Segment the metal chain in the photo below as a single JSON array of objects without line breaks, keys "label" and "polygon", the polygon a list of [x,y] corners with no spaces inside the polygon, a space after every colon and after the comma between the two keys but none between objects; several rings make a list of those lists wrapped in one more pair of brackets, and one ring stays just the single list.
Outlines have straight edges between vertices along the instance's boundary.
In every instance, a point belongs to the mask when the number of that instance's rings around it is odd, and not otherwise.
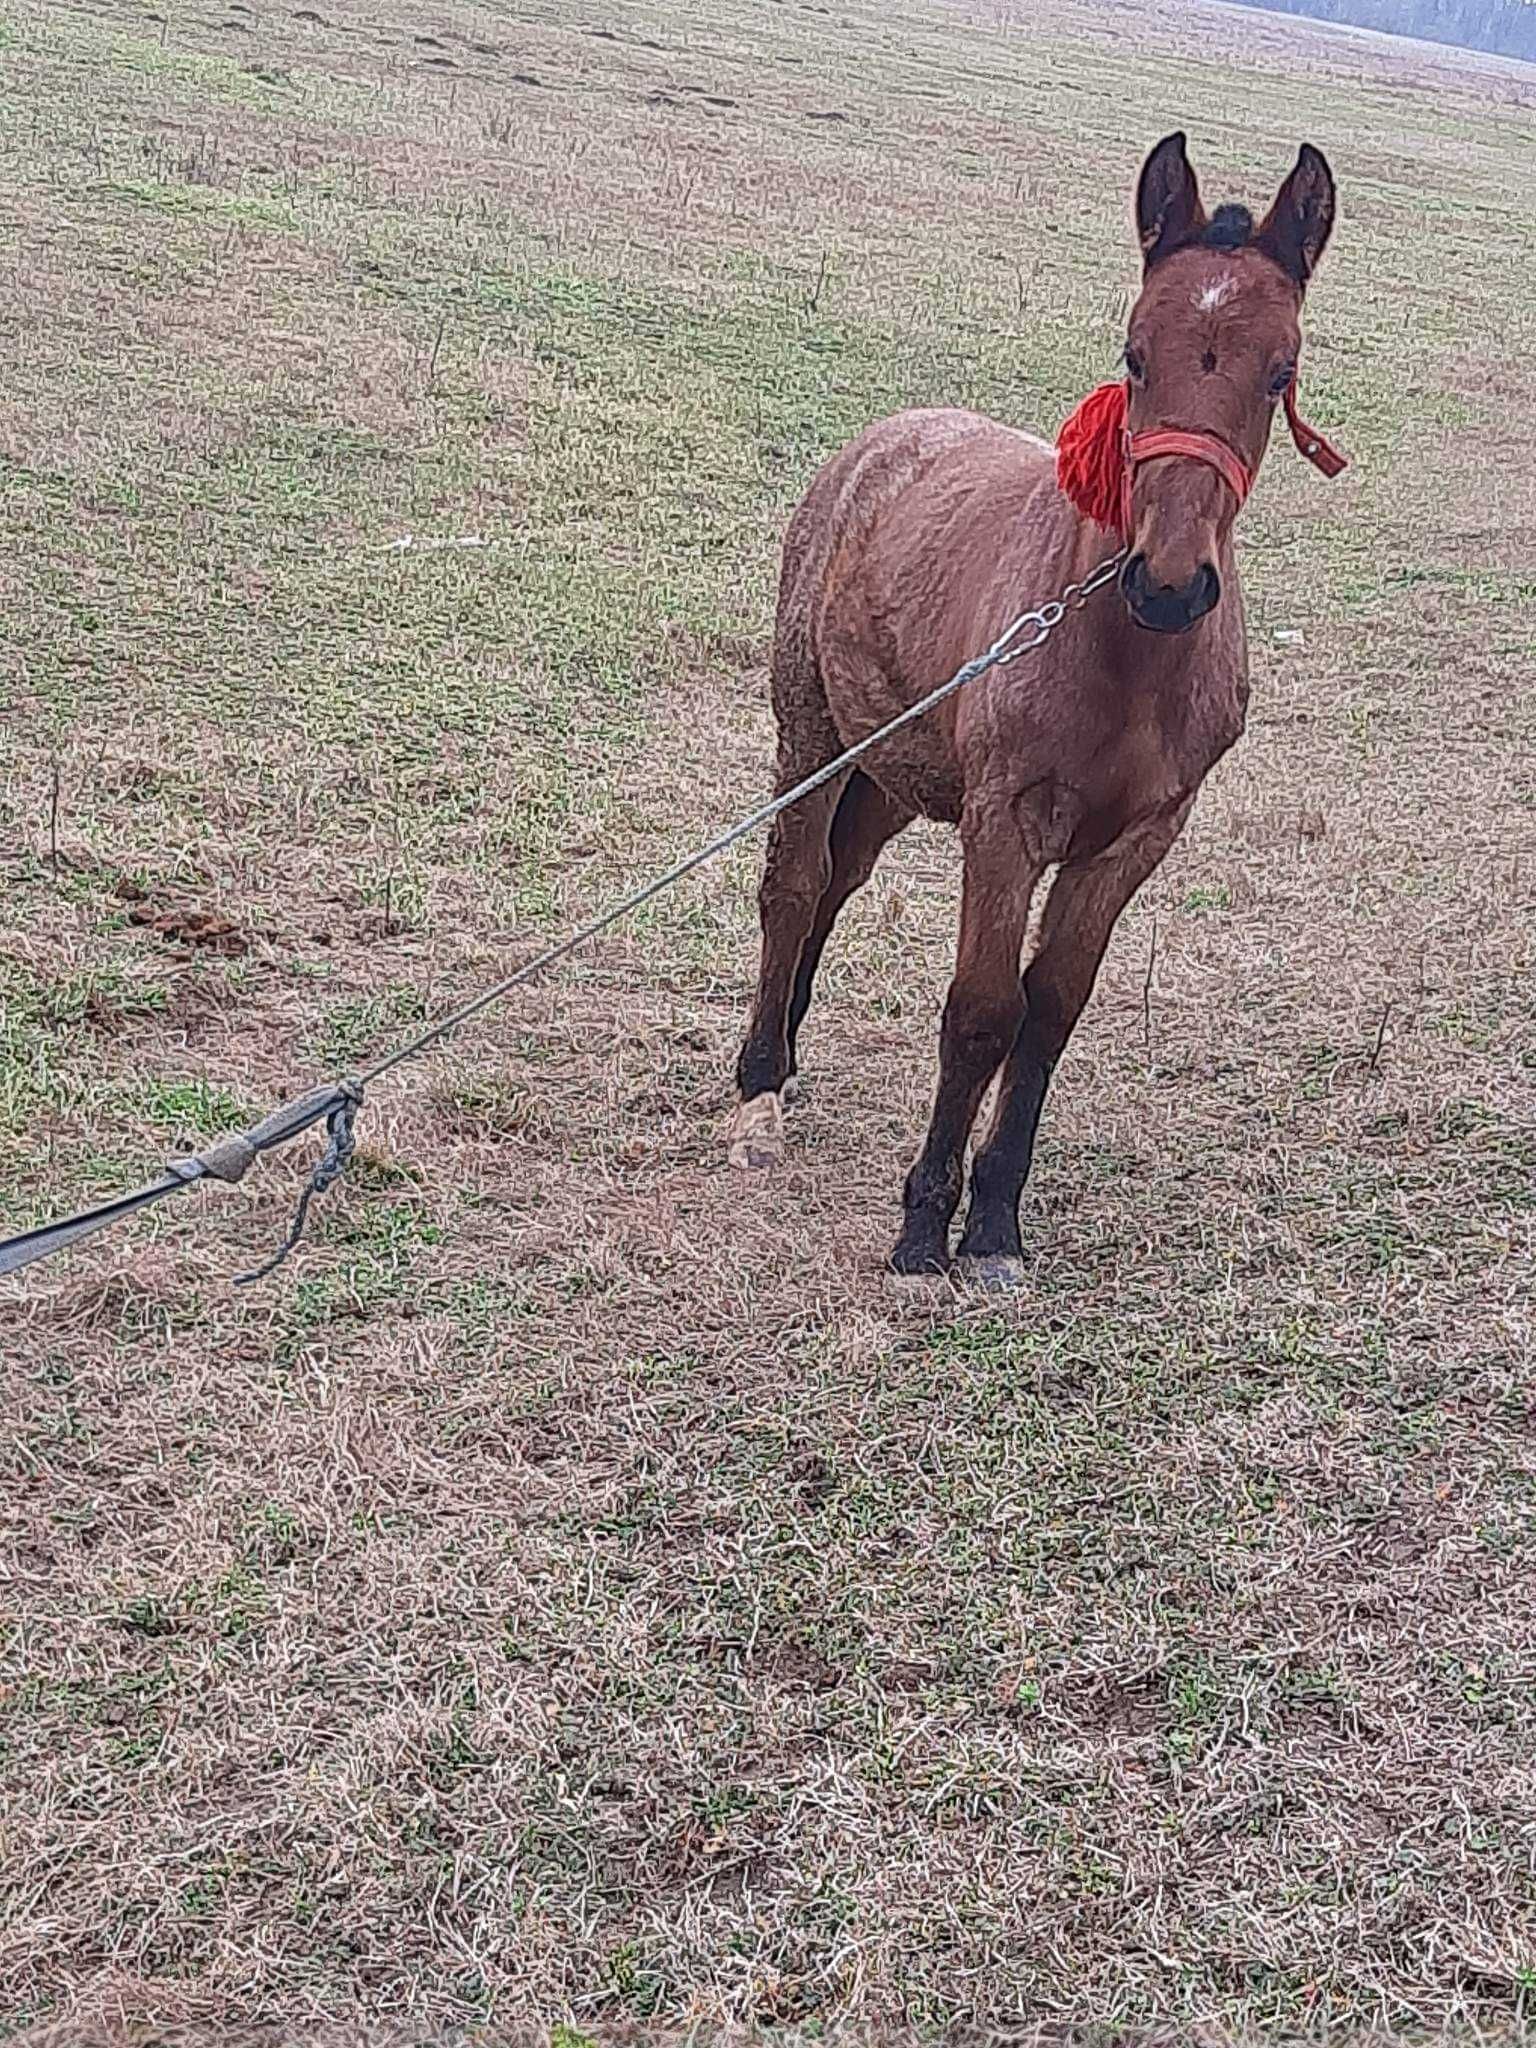
[{"label": "metal chain", "polygon": [[0,1241],[0,1276],[16,1271],[206,1177],[237,1182],[256,1158],[325,1119],[329,1141],[302,1194],[286,1241],[261,1267],[238,1277],[246,1285],[272,1272],[300,1242],[311,1202],[341,1177],[355,1147],[355,1121],[367,1086],[436,1044],[511,991],[584,944],[839,775],[879,745],[993,667],[1003,667],[1043,645],[1069,614],[1084,610],[1094,594],[1114,580],[1125,560],[1123,551],[1101,563],[1080,582],[1069,583],[1058,598],[1017,615],[985,652],[966,663],[949,679],[807,777],[770,800],[656,878],[617,901],[503,979],[351,1078],[324,1086],[273,1113],[247,1133],[229,1134],[192,1160],[172,1162],[161,1180],[84,1213]]},{"label": "metal chain", "polygon": [[1004,665],[1043,642],[1070,612],[1085,610],[1092,595],[1115,579],[1124,565],[1126,556],[1123,550],[1102,563],[1081,582],[1067,585],[1060,599],[1050,601],[1015,624],[1035,622],[1040,629],[1035,640],[1015,648],[999,658],[999,665]]}]

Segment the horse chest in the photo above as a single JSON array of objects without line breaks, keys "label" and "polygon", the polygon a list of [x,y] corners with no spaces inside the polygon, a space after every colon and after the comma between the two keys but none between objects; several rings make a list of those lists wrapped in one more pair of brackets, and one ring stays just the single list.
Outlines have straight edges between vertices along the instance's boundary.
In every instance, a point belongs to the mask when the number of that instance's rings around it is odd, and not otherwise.
[{"label": "horse chest", "polygon": [[1007,745],[995,720],[983,723],[984,748],[972,747],[967,800],[974,800],[988,784],[992,793],[981,800],[1006,803],[1024,839],[1048,861],[1089,859],[1151,819],[1189,800],[1242,729],[1242,692],[1234,683],[1213,691],[1172,697],[1132,690],[1098,706],[1099,716],[1013,734]]}]

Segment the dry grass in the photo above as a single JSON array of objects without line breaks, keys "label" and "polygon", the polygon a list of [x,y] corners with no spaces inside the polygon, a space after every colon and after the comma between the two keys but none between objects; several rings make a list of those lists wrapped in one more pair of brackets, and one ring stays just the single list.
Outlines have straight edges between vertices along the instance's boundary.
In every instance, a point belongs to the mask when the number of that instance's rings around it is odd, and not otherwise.
[{"label": "dry grass", "polygon": [[[953,847],[914,833],[851,914],[807,1040],[812,1079],[783,1177],[743,1188],[721,1173],[720,1128],[753,956],[754,851],[703,877],[368,1108],[365,1158],[298,1264],[253,1297],[225,1283],[284,1228],[301,1160],[133,1227],[11,1288],[0,1308],[8,1453],[0,2009],[57,2032],[356,2021],[926,2028],[1032,2019],[1175,2029],[1522,2028],[1536,1979],[1536,1410],[1531,1401],[1533,620],[1532,76],[1221,11],[895,4],[509,7],[9,5],[0,21],[0,199],[9,218],[0,593],[12,634],[0,748],[0,1177],[12,1226],[96,1192],[376,1047],[747,803],[767,779],[762,662],[778,533],[817,458],[878,410],[948,396],[1048,426],[1109,363],[1131,273],[1123,195],[1146,142],[1182,122],[1217,183],[1255,195],[1306,131],[1336,158],[1348,217],[1312,308],[1308,400],[1360,458],[1338,487],[1276,460],[1245,524],[1257,670],[1253,727],[1123,929],[1060,1081],[1030,1203],[1034,1280],[1008,1311],[888,1294],[878,1266],[926,1099],[954,908]],[[216,953],[132,920],[145,906],[227,918],[244,949]],[[403,533],[494,538],[496,550],[382,553]]]}]

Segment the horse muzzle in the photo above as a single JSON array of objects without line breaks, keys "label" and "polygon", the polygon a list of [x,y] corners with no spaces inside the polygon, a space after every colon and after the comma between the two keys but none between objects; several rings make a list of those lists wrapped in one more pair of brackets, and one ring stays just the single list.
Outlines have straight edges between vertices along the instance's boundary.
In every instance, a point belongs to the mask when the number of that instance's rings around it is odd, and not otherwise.
[{"label": "horse muzzle", "polygon": [[1127,561],[1120,577],[1121,593],[1134,621],[1145,630],[1165,634],[1180,634],[1190,630],[1219,604],[1222,588],[1219,573],[1212,563],[1203,564],[1184,587],[1159,584],[1152,578],[1145,555],[1137,553]]}]

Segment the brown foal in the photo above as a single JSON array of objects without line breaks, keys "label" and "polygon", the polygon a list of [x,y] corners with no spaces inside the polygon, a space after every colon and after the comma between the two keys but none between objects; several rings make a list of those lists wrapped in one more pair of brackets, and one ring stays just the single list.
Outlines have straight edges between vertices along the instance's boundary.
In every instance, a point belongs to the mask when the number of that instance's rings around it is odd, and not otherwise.
[{"label": "brown foal", "polygon": [[[1295,384],[1303,293],[1332,228],[1335,185],[1322,155],[1307,147],[1260,225],[1240,206],[1207,215],[1179,134],[1147,158],[1136,197],[1145,276],[1125,347],[1129,433],[1222,444],[1198,461],[1187,446],[1134,463],[1120,584],[1015,667],[991,671],[774,822],[761,889],[762,952],[757,997],[739,1064],[731,1162],[756,1167],[783,1157],[783,1101],[820,956],[843,904],[868,880],[882,847],[917,815],[958,823],[964,857],[957,964],[942,1019],[938,1089],[925,1144],[904,1185],[905,1220],[890,1261],[901,1274],[945,1270],[968,1138],[987,1088],[1002,1069],[994,1116],[976,1152],[959,1260],[982,1285],[1009,1286],[1023,1276],[1018,1210],[1050,1076],[1089,997],[1115,921],[1179,835],[1204,778],[1242,732],[1248,693],[1247,638],[1231,533],[1241,500],[1231,476],[1257,472],[1278,406]],[[886,721],[985,646],[1018,609],[1085,577],[1115,546],[1061,494],[1051,446],[969,411],[926,410],[901,413],[869,428],[821,469],[792,519],[784,549],[772,674],[781,791]],[[1037,947],[1021,979],[1020,965],[1034,889],[1056,864]]]}]

